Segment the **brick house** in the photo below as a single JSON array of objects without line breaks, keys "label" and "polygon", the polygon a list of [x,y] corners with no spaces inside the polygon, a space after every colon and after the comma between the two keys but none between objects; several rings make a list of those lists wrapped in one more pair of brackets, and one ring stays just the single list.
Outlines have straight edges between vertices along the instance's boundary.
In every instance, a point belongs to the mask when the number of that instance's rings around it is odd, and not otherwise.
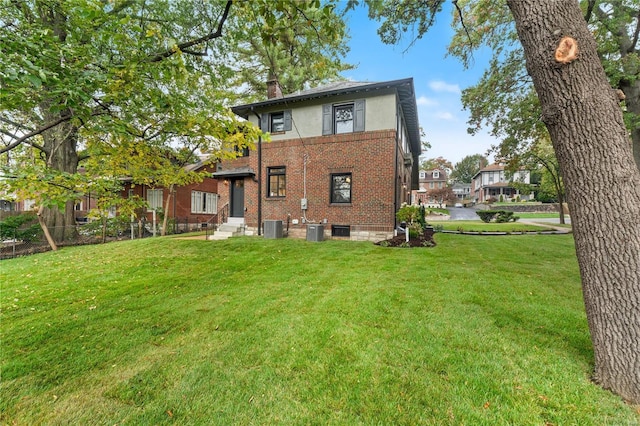
[{"label": "brick house", "polygon": [[479,203],[497,201],[512,201],[519,200],[526,201],[533,198],[533,193],[521,194],[519,190],[511,184],[514,182],[530,183],[530,172],[527,170],[520,170],[514,173],[512,177],[508,180],[506,175],[504,165],[499,163],[494,163],[478,171],[472,179],[471,188],[471,194],[475,202]]},{"label": "brick house", "polygon": [[396,224],[395,213],[403,202],[410,202],[411,190],[418,187],[417,163],[421,147],[413,78],[377,83],[339,82],[313,89],[283,96],[276,82],[268,82],[268,97],[266,101],[232,107],[235,113],[270,133],[270,142],[259,141],[256,148],[239,158],[222,162],[214,176],[223,182],[220,192],[220,206],[228,205],[230,220],[242,224],[248,232],[256,232],[261,235],[264,222],[268,220],[282,220],[290,235],[304,237],[308,224],[320,224],[326,237],[349,237],[353,239],[383,239],[392,234]]},{"label": "brick house", "polygon": [[[218,211],[218,180],[212,177],[216,166],[200,162],[184,166],[189,171],[203,171],[208,173],[202,182],[175,187],[170,202],[170,207],[167,213],[170,219],[175,219],[180,230],[201,228],[205,224],[210,227],[216,219]],[[122,194],[124,198],[134,196],[138,196],[147,202],[147,207],[138,213],[138,218],[144,217],[148,224],[153,221],[153,211],[163,211],[170,189],[161,187],[151,187],[147,185],[132,185],[131,179],[123,178],[124,186]],[[161,224],[160,218],[156,216],[156,223]]]},{"label": "brick house", "polygon": [[442,207],[441,202],[441,190],[448,187],[448,176],[446,170],[436,169],[431,170],[419,170],[419,189],[412,191],[413,203],[417,204],[421,203],[431,207]]}]

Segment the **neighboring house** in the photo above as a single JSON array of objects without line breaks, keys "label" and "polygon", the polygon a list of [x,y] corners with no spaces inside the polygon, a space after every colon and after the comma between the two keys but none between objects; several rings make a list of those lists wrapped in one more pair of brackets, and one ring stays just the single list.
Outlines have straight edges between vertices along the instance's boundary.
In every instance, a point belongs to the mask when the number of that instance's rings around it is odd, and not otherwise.
[{"label": "neighboring house", "polygon": [[455,196],[456,200],[461,200],[459,201],[467,200],[471,198],[471,183],[463,183],[457,182],[452,185],[452,191]]},{"label": "neighboring house", "polygon": [[395,214],[403,202],[410,202],[411,190],[418,188],[417,164],[421,149],[420,135],[413,78],[377,83],[368,83],[344,81],[293,94],[282,96],[275,81],[268,82],[268,100],[231,108],[234,112],[270,133],[270,143],[258,142],[256,149],[237,159],[224,161],[213,175],[224,182],[220,202],[222,206],[228,203],[231,220],[243,223],[247,230],[260,233],[265,220],[282,220],[291,235],[304,236],[308,224],[321,224],[325,235],[355,238],[385,239],[392,234],[396,224]]},{"label": "neighboring house", "polygon": [[421,203],[431,207],[442,207],[442,189],[448,187],[448,176],[446,171],[439,169],[435,169],[431,170],[419,170],[419,189],[412,192],[413,203],[417,204]]},{"label": "neighboring house", "polygon": [[[201,182],[175,187],[170,202],[170,207],[166,213],[170,219],[175,219],[180,229],[184,228],[186,224],[189,229],[201,228],[205,224],[212,227],[218,213],[218,181],[212,177],[216,165],[205,165],[201,162],[185,166],[188,171],[205,171],[209,173]],[[137,215],[144,218],[148,223],[152,222],[154,209],[156,212],[156,222],[161,225],[162,221],[157,212],[165,213],[164,209],[169,192],[168,188],[132,184],[131,178],[124,178],[123,197],[138,196],[147,202],[147,207]]]},{"label": "neighboring house", "polygon": [[510,180],[506,179],[505,169],[504,165],[498,163],[494,163],[480,170],[472,179],[472,183],[471,190],[474,201],[478,203],[500,201],[510,201],[519,200],[526,201],[533,198],[533,193],[521,194],[519,190],[513,187],[512,182],[530,183],[530,172],[527,170],[522,170],[515,172]]}]

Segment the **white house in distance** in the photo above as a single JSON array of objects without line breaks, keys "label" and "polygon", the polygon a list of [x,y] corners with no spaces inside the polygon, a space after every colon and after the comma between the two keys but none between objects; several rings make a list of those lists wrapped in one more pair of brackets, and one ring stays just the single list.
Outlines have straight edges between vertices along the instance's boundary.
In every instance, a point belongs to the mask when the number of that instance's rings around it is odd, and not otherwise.
[{"label": "white house in distance", "polygon": [[476,203],[480,203],[494,201],[527,201],[533,198],[533,193],[521,194],[519,190],[513,187],[512,182],[530,183],[530,171],[526,170],[520,170],[514,173],[510,180],[507,180],[504,165],[499,163],[494,163],[482,169],[472,178],[471,189],[471,193],[473,198]]}]

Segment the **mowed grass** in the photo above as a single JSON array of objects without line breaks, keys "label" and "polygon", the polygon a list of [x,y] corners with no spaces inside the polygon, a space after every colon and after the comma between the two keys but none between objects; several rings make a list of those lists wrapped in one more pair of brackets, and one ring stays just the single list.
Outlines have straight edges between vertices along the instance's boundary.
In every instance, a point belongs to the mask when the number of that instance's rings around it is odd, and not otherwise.
[{"label": "mowed grass", "polygon": [[476,220],[462,221],[457,220],[453,221],[430,222],[430,225],[440,227],[444,230],[450,231],[469,232],[503,232],[512,233],[553,231],[554,229],[543,224],[534,224],[518,222],[499,223],[493,222],[486,223],[480,220]]},{"label": "mowed grass", "polygon": [[628,425],[640,423],[638,411],[589,381],[593,361],[572,238],[567,235],[490,237],[437,234],[435,248],[391,249],[363,242],[327,241],[316,243],[292,239],[268,240],[253,236],[218,242],[159,238],[79,247],[1,262],[1,355],[0,420],[1,424],[208,425],[318,424],[323,425],[381,424],[494,425]]}]

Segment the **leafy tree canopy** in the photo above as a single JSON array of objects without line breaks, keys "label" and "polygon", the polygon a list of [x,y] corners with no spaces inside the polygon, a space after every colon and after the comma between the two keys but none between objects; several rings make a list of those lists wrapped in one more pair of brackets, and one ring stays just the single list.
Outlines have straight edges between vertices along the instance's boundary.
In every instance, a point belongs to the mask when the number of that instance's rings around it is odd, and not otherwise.
[{"label": "leafy tree canopy", "polygon": [[451,179],[456,182],[465,183],[471,183],[473,177],[479,170],[488,165],[488,161],[486,157],[480,154],[475,154],[464,157],[460,162],[456,163],[451,174]]},{"label": "leafy tree canopy", "polygon": [[[464,107],[470,110],[469,130],[472,134],[485,127],[502,142],[493,148],[502,159],[526,151],[535,141],[546,137],[546,129],[541,119],[542,111],[531,80],[526,70],[522,47],[518,40],[514,23],[505,0],[459,0],[458,5],[464,20],[454,19],[456,33],[450,44],[450,53],[461,59],[465,67],[473,63],[473,55],[476,50],[487,46],[494,53],[489,66],[477,84],[464,90],[462,98]],[[640,168],[640,47],[637,42],[640,29],[640,2],[620,0],[616,1],[584,0],[581,4],[584,17],[597,41],[598,53],[613,88],[619,90],[625,120],[633,141],[635,162]],[[467,23],[463,28],[461,22]]]},{"label": "leafy tree canopy", "polygon": [[[235,117],[227,107],[241,99],[248,100],[262,92],[267,75],[276,75],[288,90],[298,90],[307,82],[315,83],[338,78],[338,73],[347,67],[339,58],[345,53],[346,26],[337,12],[337,0],[321,2],[317,0],[286,1],[256,0],[248,2],[216,1],[123,0],[107,1],[73,0],[0,1],[0,101],[0,152],[3,156],[8,188],[49,207],[64,208],[64,217],[51,213],[49,222],[70,224],[74,197],[89,190],[89,182],[103,181],[108,177],[131,176],[136,183],[147,183],[151,178],[159,184],[180,184],[199,177],[193,174],[174,179],[176,168],[165,167],[167,161],[206,153],[210,161],[234,155],[235,147],[250,147],[260,134],[259,130]],[[25,158],[14,154],[17,147],[35,159],[25,167]],[[239,91],[239,83],[248,73],[257,77]],[[80,163],[86,166],[82,177],[76,172]]]},{"label": "leafy tree canopy", "polygon": [[429,170],[438,169],[443,170],[449,172],[453,167],[450,161],[442,157],[435,158],[431,158],[424,161],[420,164],[420,170]]}]

